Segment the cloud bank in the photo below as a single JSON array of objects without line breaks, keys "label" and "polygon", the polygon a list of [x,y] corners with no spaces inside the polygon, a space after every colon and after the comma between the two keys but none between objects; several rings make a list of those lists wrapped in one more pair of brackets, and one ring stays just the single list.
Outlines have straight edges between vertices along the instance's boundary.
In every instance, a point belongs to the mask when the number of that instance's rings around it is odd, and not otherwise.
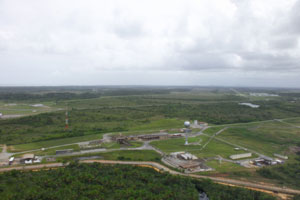
[{"label": "cloud bank", "polygon": [[45,85],[132,84],[173,85],[226,85],[275,86],[298,87],[300,83],[300,0],[221,0],[166,0],[162,1],[120,0],[103,1],[95,0],[42,0],[0,0],[0,64],[1,76],[0,85]]}]

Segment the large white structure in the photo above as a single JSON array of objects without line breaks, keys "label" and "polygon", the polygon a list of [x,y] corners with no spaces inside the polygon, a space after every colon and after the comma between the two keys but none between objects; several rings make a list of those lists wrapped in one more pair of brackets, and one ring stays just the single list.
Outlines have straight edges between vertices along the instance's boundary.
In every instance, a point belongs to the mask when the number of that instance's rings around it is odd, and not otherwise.
[{"label": "large white structure", "polygon": [[186,152],[174,152],[170,154],[172,157],[177,158],[184,160],[194,160],[198,159],[198,158],[190,153]]},{"label": "large white structure", "polygon": [[184,123],[185,129],[185,145],[188,145],[188,136],[187,135],[189,131],[190,126],[190,122],[189,121],[185,121]]},{"label": "large white structure", "polygon": [[237,159],[238,159],[250,157],[252,156],[252,153],[245,153],[241,154],[238,154],[232,155],[231,154],[230,159],[234,159],[232,160]]}]

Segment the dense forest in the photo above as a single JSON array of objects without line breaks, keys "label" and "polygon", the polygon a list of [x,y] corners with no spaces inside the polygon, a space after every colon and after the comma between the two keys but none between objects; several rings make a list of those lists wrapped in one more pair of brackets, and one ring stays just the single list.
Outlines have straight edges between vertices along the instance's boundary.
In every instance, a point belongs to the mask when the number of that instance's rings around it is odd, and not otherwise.
[{"label": "dense forest", "polygon": [[15,171],[0,174],[0,196],[2,200],[27,200],[36,199],[43,200],[66,199],[101,199],[105,200],[109,199],[113,200],[128,199],[132,199],[151,200],[157,199],[199,200],[199,193],[205,192],[211,200],[245,200],[249,199],[254,200],[272,200],[276,198],[260,192],[215,184],[207,180],[193,180],[188,178],[171,175],[167,173],[159,173],[150,168],[145,168],[130,166],[119,165],[113,166],[97,164],[81,164],[74,163],[64,168],[36,171],[35,172],[29,171],[25,172]]},{"label": "dense forest", "polygon": [[101,96],[119,96],[142,95],[169,94],[170,92],[179,91],[187,91],[190,89],[179,88],[175,89],[159,88],[111,88],[87,87],[57,87],[35,88],[17,87],[5,88],[0,88],[0,100],[7,101],[5,102],[12,101],[56,101],[76,99],[82,99],[97,98]]}]

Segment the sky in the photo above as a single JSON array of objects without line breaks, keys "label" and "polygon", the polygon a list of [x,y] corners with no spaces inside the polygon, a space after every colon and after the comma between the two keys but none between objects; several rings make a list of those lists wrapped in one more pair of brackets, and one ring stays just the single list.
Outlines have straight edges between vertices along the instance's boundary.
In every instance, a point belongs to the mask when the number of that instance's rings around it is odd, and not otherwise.
[{"label": "sky", "polygon": [[79,85],[188,85],[211,86],[244,86],[267,87],[300,87],[300,0],[115,0],[0,0],[0,86]]}]

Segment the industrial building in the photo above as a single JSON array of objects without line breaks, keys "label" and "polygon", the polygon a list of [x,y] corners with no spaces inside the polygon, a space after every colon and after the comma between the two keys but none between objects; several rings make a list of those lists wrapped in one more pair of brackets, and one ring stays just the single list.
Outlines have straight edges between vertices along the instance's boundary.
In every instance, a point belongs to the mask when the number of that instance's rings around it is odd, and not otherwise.
[{"label": "industrial building", "polygon": [[200,159],[193,155],[189,153],[185,152],[174,152],[169,155],[168,155],[163,158],[163,162],[173,167],[178,168],[183,170],[187,173],[205,171],[210,171],[213,169],[205,165],[205,161],[201,159]]},{"label": "industrial building", "polygon": [[286,156],[274,153],[274,156],[279,158],[287,160],[288,158],[288,156]]},{"label": "industrial building", "polygon": [[182,135],[180,134],[172,134],[164,133],[160,133],[158,134],[153,134],[141,135],[123,136],[113,136],[110,138],[114,141],[123,141],[128,140],[126,141],[135,140],[159,140],[164,139],[175,138],[182,137]]},{"label": "industrial building", "polygon": [[250,162],[253,164],[259,167],[262,166],[271,165],[282,164],[285,162],[283,161],[278,159],[274,159],[267,157],[263,157],[256,159]]},{"label": "industrial building", "polygon": [[235,154],[230,156],[230,159],[236,160],[235,159],[247,158],[252,156],[252,153],[245,153],[241,154]]},{"label": "industrial building", "polygon": [[33,154],[25,154],[21,157],[20,162],[21,164],[25,164],[40,163],[41,161],[41,159]]},{"label": "industrial building", "polygon": [[73,152],[73,149],[64,149],[62,150],[56,150],[56,155],[59,155],[71,153]]},{"label": "industrial building", "polygon": [[198,120],[194,120],[194,121],[191,125],[192,128],[201,128],[201,129],[208,126],[208,123],[204,122],[198,122]]},{"label": "industrial building", "polygon": [[194,160],[198,159],[197,157],[189,153],[183,152],[173,152],[175,153],[171,153],[170,156],[175,157],[179,159],[188,160]]}]

